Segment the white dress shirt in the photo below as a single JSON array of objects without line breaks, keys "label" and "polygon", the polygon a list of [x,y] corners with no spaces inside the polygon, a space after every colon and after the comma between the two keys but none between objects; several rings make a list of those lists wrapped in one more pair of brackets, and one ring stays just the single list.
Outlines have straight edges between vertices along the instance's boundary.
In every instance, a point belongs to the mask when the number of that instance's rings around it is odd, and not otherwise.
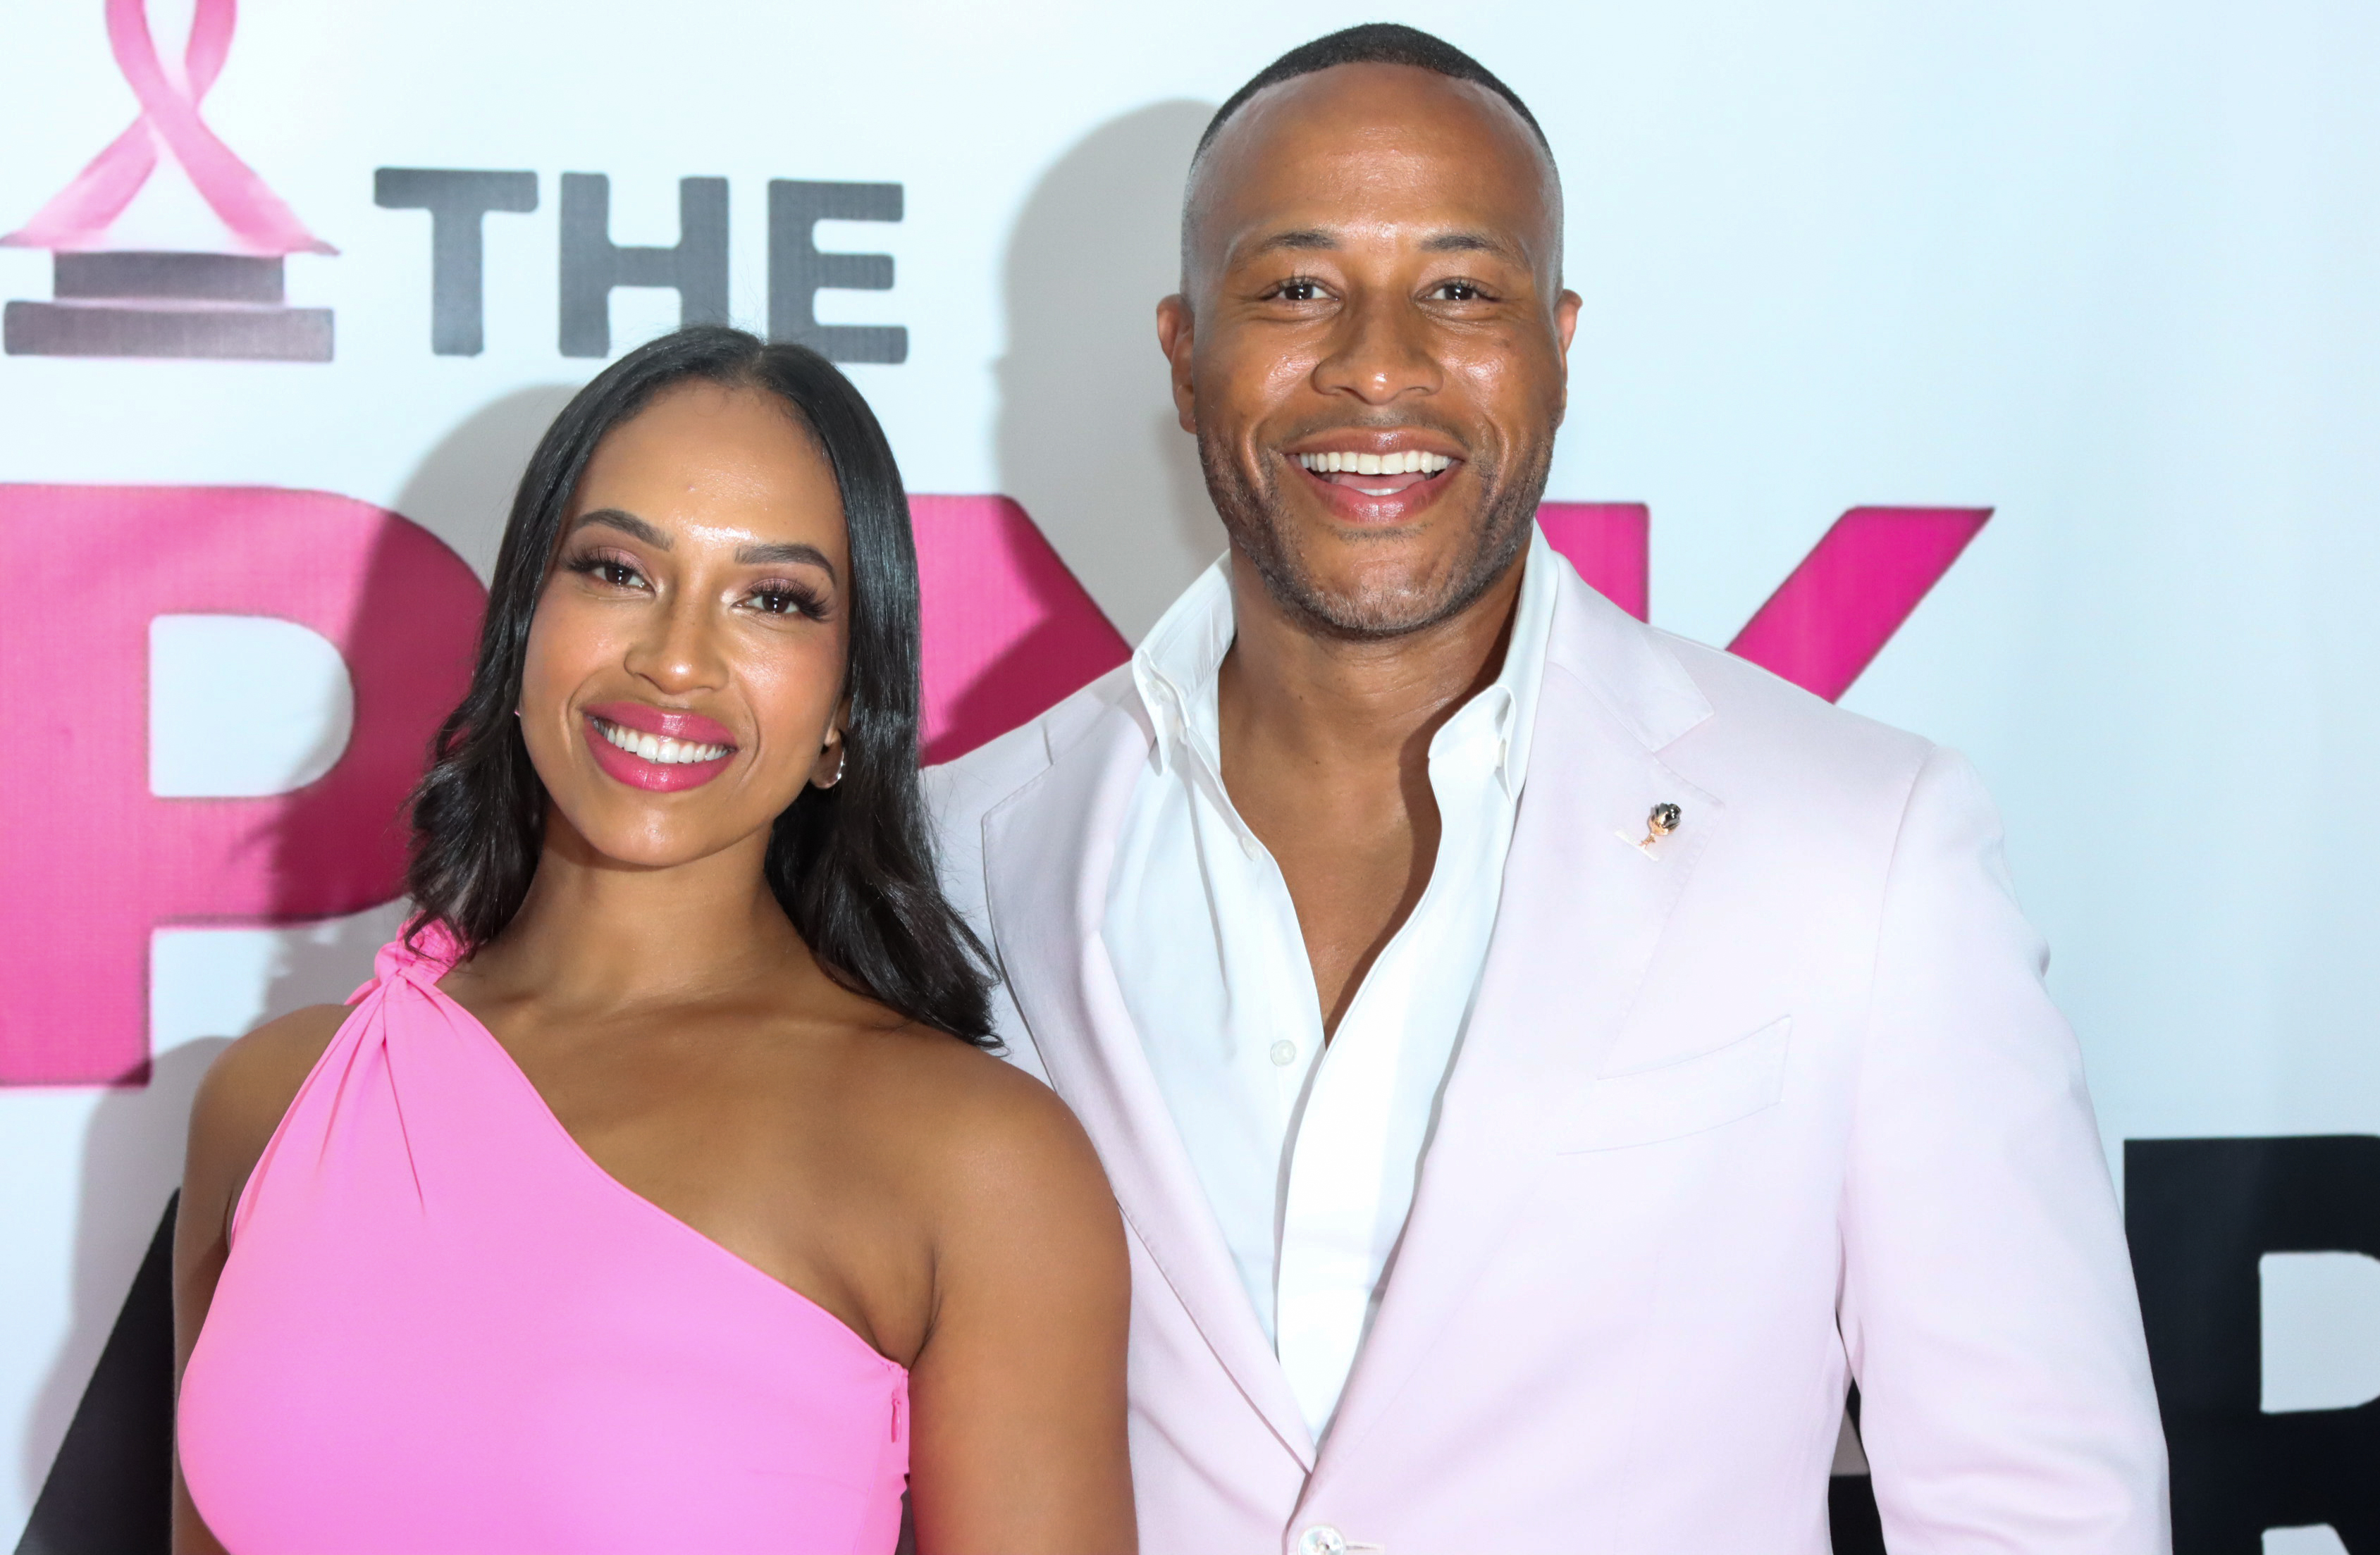
[{"label": "white dress shirt", "polygon": [[1232,805],[1220,774],[1217,676],[1235,633],[1227,558],[1201,576],[1152,629],[1133,657],[1133,675],[1160,737],[1131,798],[1110,878],[1103,934],[1127,1007],[1249,1296],[1318,1442],[1329,1424],[1376,1305],[1383,1274],[1406,1219],[1439,1092],[1463,1034],[1490,937],[1526,761],[1557,589],[1549,546],[1533,528],[1510,642],[1498,680],[1463,705],[1432,737],[1427,769],[1442,827],[1437,861],[1421,899],[1372,964],[1329,1043],[1294,906],[1278,865]]}]

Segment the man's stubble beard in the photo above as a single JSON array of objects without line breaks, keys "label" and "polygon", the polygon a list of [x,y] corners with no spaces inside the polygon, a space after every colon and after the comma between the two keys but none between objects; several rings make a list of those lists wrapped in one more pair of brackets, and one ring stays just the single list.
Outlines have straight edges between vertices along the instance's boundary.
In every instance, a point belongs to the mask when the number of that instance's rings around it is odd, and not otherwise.
[{"label": "man's stubble beard", "polygon": [[1468,466],[1488,493],[1485,506],[1442,585],[1427,594],[1412,589],[1369,591],[1354,597],[1327,590],[1289,537],[1293,532],[1276,482],[1269,476],[1261,488],[1251,483],[1228,447],[1201,429],[1196,436],[1199,458],[1209,496],[1233,544],[1247,555],[1273,601],[1313,633],[1355,641],[1390,639],[1420,632],[1460,614],[1479,599],[1524,549],[1548,477],[1553,440],[1549,436],[1524,448],[1510,480],[1491,459],[1476,461]]}]

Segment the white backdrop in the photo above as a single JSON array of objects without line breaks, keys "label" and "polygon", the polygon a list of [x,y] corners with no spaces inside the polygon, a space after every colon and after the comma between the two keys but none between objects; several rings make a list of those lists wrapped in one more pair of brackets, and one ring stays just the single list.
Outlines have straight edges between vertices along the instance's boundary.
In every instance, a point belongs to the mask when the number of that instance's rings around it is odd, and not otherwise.
[{"label": "white backdrop", "polygon": [[[1992,522],[1845,702],[1969,752],[2004,804],[2020,892],[2057,949],[2053,985],[2079,1029],[2111,1158],[2128,1138],[2380,1133],[2374,865],[2380,862],[2380,11],[2345,0],[2254,6],[2015,0],[1989,7],[1715,0],[1655,6],[1589,2],[1384,8],[1470,49],[1528,100],[1553,141],[1569,189],[1569,282],[1586,299],[1550,498],[1650,503],[1654,621],[1724,643],[1840,512],[1860,502],[1992,506]],[[821,319],[905,327],[907,360],[849,368],[885,421],[913,491],[1014,496],[1129,638],[1220,546],[1168,403],[1149,314],[1171,283],[1180,171],[1210,108],[1283,47],[1379,11],[1351,4],[1029,5],[250,0],[204,118],[338,254],[289,259],[290,302],[334,310],[336,353],[327,364],[0,357],[0,482],[274,486],[335,492],[405,513],[485,572],[518,460],[561,400],[601,364],[557,351],[557,218],[563,173],[608,175],[616,242],[674,243],[680,177],[729,180],[732,312],[765,324],[769,179],[899,183],[900,222],[822,223],[819,247],[894,256],[891,290],[821,294]],[[0,1537],[24,1522],[178,1170],[180,1120],[210,1044],[285,1007],[346,994],[394,910],[304,931],[175,931],[152,947],[151,1086],[0,1088]],[[93,0],[0,0],[0,229],[25,222],[137,115]],[[2265,1260],[2265,1407],[2347,1406],[2380,1394],[2380,1261],[2333,1252]],[[336,711],[336,671],[234,633],[174,655],[242,688],[232,712],[175,735],[176,694],[159,690],[150,734],[204,791],[241,760],[300,765]],[[485,352],[431,354],[429,217],[373,203],[379,167],[534,171],[539,208],[485,218]],[[123,247],[210,248],[223,230],[169,163],[118,223]],[[622,290],[611,302],[615,348],[676,321],[674,294]],[[65,713],[0,664],[21,758]],[[49,255],[0,247],[0,299],[49,299]],[[158,0],[150,18],[173,55],[190,9]],[[2327,1533],[2268,1537],[2268,1548],[2339,1549]]]}]

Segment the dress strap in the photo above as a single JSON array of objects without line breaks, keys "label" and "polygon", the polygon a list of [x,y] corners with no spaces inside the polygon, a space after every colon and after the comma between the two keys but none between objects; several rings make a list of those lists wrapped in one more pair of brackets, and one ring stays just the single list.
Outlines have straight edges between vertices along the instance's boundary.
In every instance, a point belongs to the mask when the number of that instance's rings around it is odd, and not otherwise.
[{"label": "dress strap", "polygon": [[373,978],[357,989],[346,1002],[355,1005],[383,986],[402,979],[428,990],[463,958],[460,941],[444,922],[432,920],[382,946],[376,955]]}]

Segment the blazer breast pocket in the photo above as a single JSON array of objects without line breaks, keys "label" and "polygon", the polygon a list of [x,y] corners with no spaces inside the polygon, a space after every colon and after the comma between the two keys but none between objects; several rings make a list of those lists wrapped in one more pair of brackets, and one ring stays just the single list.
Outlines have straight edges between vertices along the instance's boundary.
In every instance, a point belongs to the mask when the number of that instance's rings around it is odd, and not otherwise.
[{"label": "blazer breast pocket", "polygon": [[1793,1018],[1787,1015],[1714,1050],[1653,1068],[1598,1078],[1587,1087],[1582,1103],[1561,1127],[1555,1145],[1557,1154],[1572,1154],[1639,1146],[1703,1133],[1775,1105],[1783,1089]]}]

